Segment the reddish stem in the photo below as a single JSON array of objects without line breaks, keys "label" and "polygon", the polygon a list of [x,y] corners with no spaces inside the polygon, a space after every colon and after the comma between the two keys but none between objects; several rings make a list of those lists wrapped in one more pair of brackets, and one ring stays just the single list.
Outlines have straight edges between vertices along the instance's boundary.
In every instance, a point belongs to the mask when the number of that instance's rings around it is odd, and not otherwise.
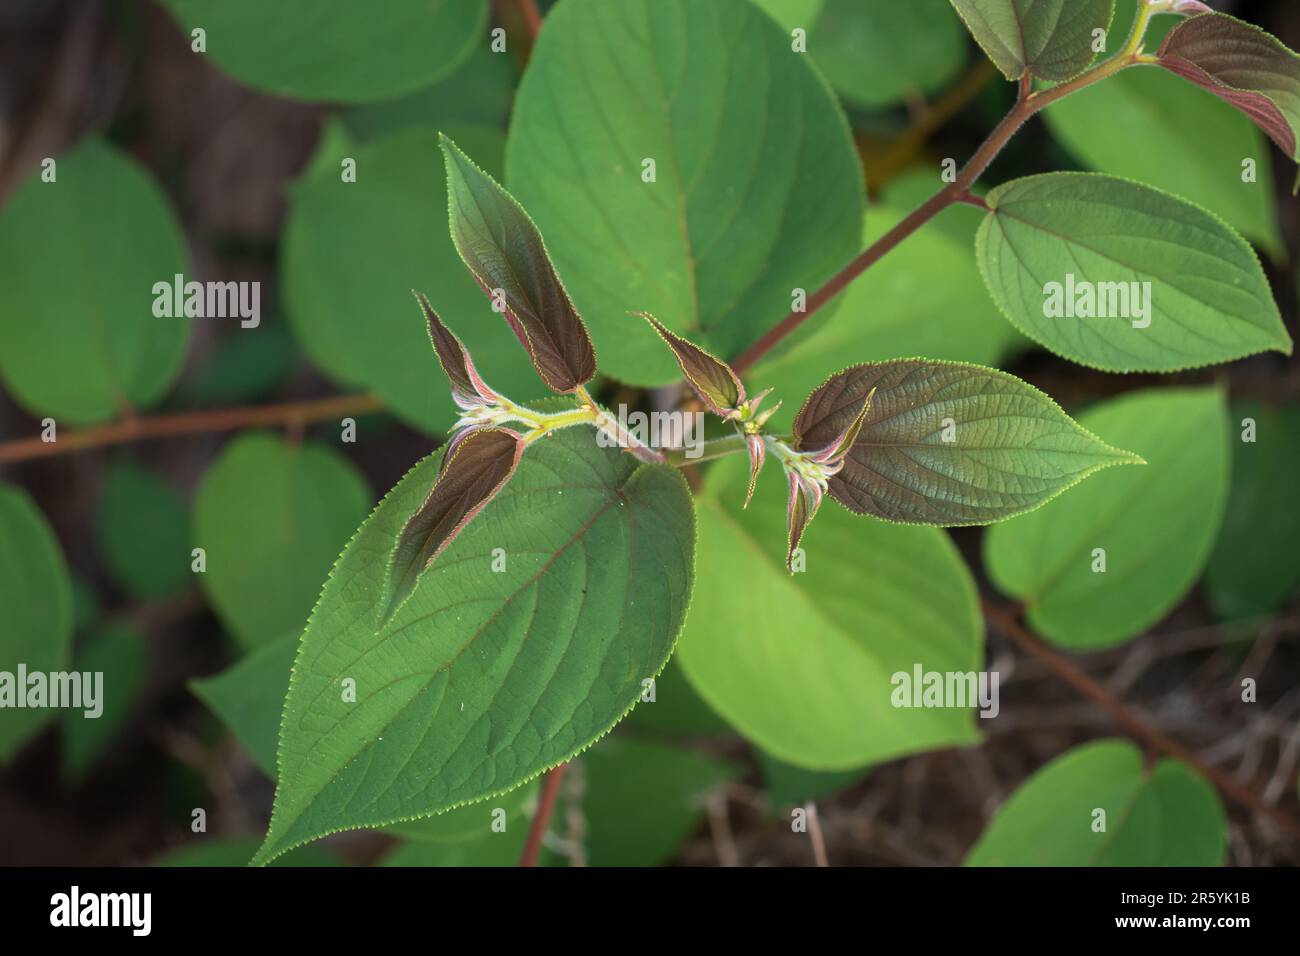
[{"label": "reddish stem", "polygon": [[563,763],[554,768],[545,775],[536,812],[531,822],[527,840],[519,862],[520,867],[535,867],[540,851],[544,836],[548,828],[561,782],[569,764]]},{"label": "reddish stem", "polygon": [[1218,768],[1209,765],[1189,749],[1148,724],[1110,692],[1091,678],[1063,655],[1046,646],[1018,621],[1014,609],[1000,608],[985,600],[984,616],[1025,652],[1034,657],[1060,679],[1101,708],[1120,726],[1151,749],[1182,760],[1212,782],[1226,796],[1260,816],[1266,817],[1295,838],[1300,838],[1300,824],[1278,808],[1267,803],[1258,795]]},{"label": "reddish stem", "polygon": [[262,406],[252,406],[146,417],[131,417],[119,422],[59,435],[56,441],[47,443],[36,437],[0,443],[0,464],[12,463],[91,448],[157,438],[221,431],[260,426],[288,426],[295,430],[311,422],[379,410],[384,406],[378,397],[368,394],[351,394],[308,401]]}]

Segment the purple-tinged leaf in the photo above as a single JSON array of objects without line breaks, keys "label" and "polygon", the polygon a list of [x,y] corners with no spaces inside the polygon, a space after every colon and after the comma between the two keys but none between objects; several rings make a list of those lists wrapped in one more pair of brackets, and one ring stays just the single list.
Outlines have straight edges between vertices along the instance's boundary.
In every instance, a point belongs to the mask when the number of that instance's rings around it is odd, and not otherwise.
[{"label": "purple-tinged leaf", "polygon": [[481,405],[496,404],[501,397],[486,384],[476,370],[469,352],[460,340],[440,319],[424,295],[412,290],[426,318],[430,338],[439,361],[452,386],[452,396],[458,407],[465,410]]},{"label": "purple-tinged leaf", "polygon": [[797,415],[793,432],[802,448],[826,449],[849,430],[865,399],[874,390],[864,421],[840,468],[828,477],[828,493],[851,511],[906,523],[952,526],[990,523],[1030,511],[1089,475],[1110,465],[1142,462],[1137,456],[1113,448],[1079,426],[1042,392],[1005,372],[962,363],[909,359],[855,366],[838,373],[818,389]]},{"label": "purple-tinged leaf", "polygon": [[[874,388],[861,395],[851,395],[848,401],[848,408],[844,409],[825,404],[844,400],[844,392],[833,384],[834,378],[811,393],[803,408],[809,411],[807,419],[801,414],[796,423],[792,447],[800,451],[807,452],[810,459],[821,466],[837,467],[846,457],[858,437],[869,412],[875,392]],[[842,422],[856,405],[857,410],[844,429],[822,448],[808,447],[798,429],[799,421],[814,421],[832,415]]]},{"label": "purple-tinged leaf", "polygon": [[447,169],[450,227],[454,244],[473,276],[503,314],[527,351],[538,374],[553,391],[569,394],[595,376],[595,356],[590,337],[553,265],[537,227],[515,199],[468,158],[448,137],[440,136]]},{"label": "purple-tinged leaf", "polygon": [[795,552],[799,547],[803,534],[819,509],[823,496],[822,487],[815,481],[809,480],[793,470],[787,470],[789,497],[787,512],[788,544],[786,565],[788,570],[794,571],[793,563]]},{"label": "purple-tinged leaf", "polygon": [[514,472],[524,448],[523,437],[506,428],[476,428],[457,436],[444,454],[437,479],[421,507],[412,515],[399,536],[390,567],[391,595],[388,605],[390,613],[411,593],[420,575],[504,486]]},{"label": "purple-tinged leaf", "polygon": [[650,314],[639,312],[633,313],[647,320],[672,351],[689,384],[711,412],[722,417],[732,417],[745,401],[745,389],[739,377],[727,364],[693,343],[669,330]]},{"label": "purple-tinged leaf", "polygon": [[1276,38],[1255,26],[1220,13],[1205,13],[1180,22],[1166,37],[1158,52],[1159,65],[1203,88],[1232,105],[1258,125],[1291,159],[1300,161],[1297,132],[1300,128],[1300,57]]},{"label": "purple-tinged leaf", "polygon": [[750,462],[750,477],[743,507],[747,508],[755,491],[756,482],[765,460],[765,443],[762,435],[750,433],[745,436]]},{"label": "purple-tinged leaf", "polygon": [[1114,12],[1114,0],[951,0],[952,5],[978,44],[1008,80],[1017,80],[1027,75],[1055,82],[1064,81],[1082,72],[1095,58],[1094,31],[1108,29]]}]

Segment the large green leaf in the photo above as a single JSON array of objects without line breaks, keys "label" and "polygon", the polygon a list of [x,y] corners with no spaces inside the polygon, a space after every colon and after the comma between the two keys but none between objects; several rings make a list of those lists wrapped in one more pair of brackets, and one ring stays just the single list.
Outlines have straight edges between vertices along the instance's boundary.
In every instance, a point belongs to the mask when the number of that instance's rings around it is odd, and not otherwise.
[{"label": "large green leaf", "polygon": [[294,445],[268,433],[246,433],[228,443],[202,480],[195,501],[193,545],[205,550],[206,572],[196,575],[213,606],[239,643],[247,649],[302,629],[335,557],[365,514],[372,496],[357,468],[330,447],[311,443]]},{"label": "large green leaf", "polygon": [[206,54],[239,81],[274,93],[306,99],[354,102],[387,98],[420,88],[453,71],[470,53],[476,42],[486,42],[487,0],[385,0],[381,11],[366,3],[323,3],[313,0],[163,0],[187,32],[199,27],[206,31]]},{"label": "large green leaf", "polygon": [[1102,404],[1080,418],[1084,426],[1145,456],[1147,467],[1111,469],[1036,511],[990,529],[985,538],[985,559],[989,574],[1001,590],[1026,602],[1029,623],[1050,640],[1070,648],[1091,649],[1121,643],[1162,619],[1193,585],[1204,566],[1218,530],[1227,493],[1229,467],[1227,421],[1223,398],[1216,389],[1158,389],[1136,393]]},{"label": "large green leaf", "polygon": [[[680,375],[671,355],[644,322],[628,318],[626,312],[643,310],[724,359],[735,355],[789,312],[796,287],[812,292],[856,253],[862,225],[862,177],[844,118],[805,54],[793,53],[789,36],[746,0],[567,0],[551,11],[519,91],[507,151],[508,185],[537,223],[579,310],[591,327],[602,371],[637,384],[666,384]],[[644,160],[655,162],[655,182],[643,182]]]},{"label": "large green leaf", "polygon": [[708,475],[707,494],[699,500],[699,574],[708,585],[697,590],[677,657],[690,682],[710,706],[748,738],[783,761],[812,769],[847,769],[926,749],[977,742],[971,709],[901,709],[891,705],[892,674],[912,671],[918,661],[928,671],[973,671],[981,665],[983,631],[973,581],[950,540],[937,529],[904,527],[857,517],[831,504],[823,508],[804,542],[807,571],[792,575],[785,569],[786,519],[784,484],[770,475],[763,477],[749,509],[741,511],[748,477],[743,461],[733,458],[719,463]]},{"label": "large green leaf", "polygon": [[860,0],[826,0],[807,47],[823,74],[839,94],[854,105],[869,107],[887,106],[915,93],[925,94],[943,89],[965,62],[967,42],[960,20],[955,16],[947,0],[911,0],[907,2],[873,3]]},{"label": "large green leaf", "polygon": [[[838,308],[826,319],[814,318],[789,339],[791,346],[775,350],[745,377],[757,388],[774,387],[784,406],[770,422],[773,429],[788,428],[803,396],[847,364],[918,356],[996,366],[1009,351],[1025,341],[988,300],[970,249],[979,221],[978,210],[964,206],[945,211],[941,220],[917,233],[851,284],[839,297]],[[911,207],[885,205],[871,208],[862,248],[874,243],[905,216]],[[946,229],[967,237],[964,243]]]},{"label": "large green leaf", "polygon": [[1008,800],[964,861],[969,866],[1216,866],[1221,863],[1226,845],[1226,818],[1215,789],[1185,764],[1168,758],[1147,769],[1137,748],[1125,741],[1107,740],[1076,747],[1039,770]]},{"label": "large green leaf", "polygon": [[[454,809],[438,815],[395,823],[383,829],[390,834],[414,840],[427,841],[444,845],[496,836],[516,826],[526,830],[528,826],[528,816],[535,808],[539,787],[534,781],[492,799]],[[504,831],[498,828],[503,823]]]},{"label": "large green leaf", "polygon": [[830,447],[848,430],[867,401],[866,418],[841,469],[829,479],[829,495],[854,512],[906,523],[952,526],[990,523],[1032,510],[1101,469],[1140,461],[1137,456],[1104,443],[1065,414],[1049,397],[1011,374],[976,366],[916,359],[853,366],[831,377],[807,398],[794,423],[794,448],[813,451]]},{"label": "large green leaf", "polygon": [[[299,843],[345,828],[383,825],[433,814],[508,791],[590,746],[630,710],[646,680],[660,672],[672,649],[689,599],[694,555],[694,524],[689,492],[680,473],[661,465],[640,465],[628,454],[598,447],[587,428],[564,430],[529,449],[510,482],[424,573],[409,599],[380,624],[385,578],[398,533],[426,496],[437,472],[441,452],[422,461],[387,496],[342,554],[309,623],[295,663],[280,734],[278,791],[271,828],[259,859],[264,861]],[[346,700],[346,679],[355,681],[355,704]],[[491,571],[501,557],[504,571]]]},{"label": "large green leaf", "polygon": [[[1277,609],[1300,584],[1300,513],[1296,505],[1296,481],[1300,471],[1300,406],[1293,404],[1275,407],[1252,401],[1233,405],[1230,427],[1230,443],[1232,450],[1232,480],[1222,528],[1206,569],[1205,588],[1211,605],[1219,618],[1234,619],[1268,614]],[[1245,440],[1249,420],[1251,441]]]},{"label": "large green leaf", "polygon": [[[3,610],[4,624],[0,629],[0,672],[7,672],[16,686],[17,665],[24,664],[28,673],[66,670],[70,658],[73,617],[72,588],[64,559],[52,530],[26,493],[16,486],[0,484],[0,606]],[[6,762],[25,741],[58,713],[50,708],[15,708],[16,700],[10,700],[0,715],[0,763]],[[26,687],[10,686],[10,693],[26,693]]]},{"label": "large green leaf", "polygon": [[[1267,142],[1251,122],[1227,104],[1161,70],[1130,69],[1055,103],[1042,114],[1051,131],[1077,159],[1096,171],[1147,183],[1179,196],[1223,217],[1229,224],[1276,257],[1283,253],[1272,189],[1272,161]],[[1133,21],[1135,0],[1120,0],[1110,42],[1114,50]],[[1164,28],[1180,21],[1172,17],[1159,17],[1148,32],[1148,48],[1158,41]],[[1243,160],[1256,161],[1256,181],[1243,181]]]},{"label": "large green leaf", "polygon": [[102,674],[98,717],[87,717],[84,708],[63,710],[60,722],[62,738],[62,767],[65,774],[75,778],[84,774],[106,746],[112,742],[130,716],[137,692],[143,683],[148,662],[147,646],[144,637],[129,626],[122,624],[108,624],[90,636],[75,655],[72,670],[84,674]]},{"label": "large green leaf", "polygon": [[[1271,349],[1290,354],[1292,345],[1254,250],[1216,216],[1171,195],[1129,181],[1096,174],[1054,173],[1019,179],[994,189],[987,197],[990,211],[977,236],[977,256],[992,295],[1016,326],[1055,353],[1085,365],[1112,372],[1173,371],[1227,361]],[[1092,308],[1054,315],[1056,293],[1073,307],[1088,289],[1095,295]],[[1107,317],[1078,317],[1083,312]]]},{"label": "large green leaf", "polygon": [[753,0],[757,5],[764,10],[788,31],[799,27],[810,32],[823,5],[823,0]]},{"label": "large green leaf", "polygon": [[0,214],[0,288],[4,288],[6,320],[0,322],[0,376],[26,410],[73,424],[89,424],[109,420],[125,407],[146,407],[164,396],[183,360],[193,320],[183,317],[161,318],[153,315],[153,285],[188,271],[182,236],[161,192],[132,159],[94,138],[57,158],[56,182],[42,182],[38,173],[28,178]]},{"label": "large green leaf", "polygon": [[1018,80],[1025,74],[1049,81],[1063,81],[1083,71],[1096,56],[1093,44],[1094,30],[1108,30],[1114,10],[1114,0],[951,0],[952,4],[986,54],[1009,80]]},{"label": "large green leaf", "polygon": [[173,488],[156,474],[127,457],[114,462],[105,470],[96,527],[98,547],[106,569],[132,595],[144,598],[161,598],[173,593],[190,580],[189,519],[184,505]]},{"label": "large green leaf", "polygon": [[[429,341],[425,323],[410,290],[425,291],[437,311],[468,347],[488,384],[515,400],[526,400],[544,392],[523,351],[463,265],[453,246],[446,225],[447,188],[435,131],[411,130],[355,147],[337,139],[322,145],[321,159],[294,188],[285,238],[286,302],[296,333],[310,357],[334,378],[375,390],[402,419],[429,432],[441,431],[454,420],[455,409]],[[455,138],[491,171],[499,166],[503,140],[498,132],[485,129],[455,129]],[[345,154],[357,160],[356,183],[341,182],[339,160]]]}]

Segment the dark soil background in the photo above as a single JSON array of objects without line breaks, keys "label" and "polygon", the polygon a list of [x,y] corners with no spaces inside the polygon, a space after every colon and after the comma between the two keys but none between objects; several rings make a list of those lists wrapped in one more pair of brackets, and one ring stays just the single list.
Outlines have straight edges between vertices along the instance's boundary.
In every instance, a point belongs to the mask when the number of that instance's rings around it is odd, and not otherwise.
[{"label": "dark soil background", "polygon": [[[197,273],[258,280],[274,299],[285,187],[310,158],[327,109],[257,93],[229,79],[199,55],[164,10],[147,0],[5,0],[0,6],[0,205],[46,155],[55,155],[89,131],[102,131],[150,168],[184,225]],[[197,591],[158,605],[133,604],[107,579],[97,562],[91,521],[110,447],[0,467],[0,478],[26,487],[51,522],[72,568],[92,588],[104,613],[128,617],[149,638],[149,677],[126,730],[80,785],[71,788],[60,776],[58,732],[48,729],[0,771],[0,864],[141,864],[190,840],[189,807],[208,806],[210,833],[260,835],[270,806],[271,787],[184,684],[225,668],[232,652]],[[1227,629],[1215,623],[1197,590],[1152,633],[1115,651],[1076,659],[1080,668],[1156,727],[1296,819],[1300,738],[1300,603],[1294,600],[1273,619]],[[1027,775],[1077,742],[1123,733],[1111,716],[1015,647],[990,625],[989,666],[1003,673],[1002,710],[982,748],[927,753],[881,767],[854,788],[818,805],[831,863],[841,865],[958,864],[994,811]],[[750,781],[730,787],[677,858],[684,864],[810,864],[809,842],[766,808],[756,764],[738,744],[720,743],[719,750],[754,767]],[[1274,354],[1181,376],[1114,376],[1096,373],[1037,352],[1009,369],[1069,405],[1146,385],[1224,380],[1234,397],[1299,398],[1300,365]],[[1010,100],[1003,83],[990,83],[924,143],[898,150],[916,116],[905,109],[872,120],[861,136],[868,168],[895,146],[885,177],[911,165],[971,154]],[[1230,820],[1229,865],[1300,864],[1300,842],[1235,802],[1225,801]],[[376,490],[388,489],[430,447],[430,439],[393,423],[350,453]],[[190,490],[228,436],[215,434],[137,444],[138,459]],[[1298,335],[1296,262],[1300,260],[1300,203],[1291,198],[1293,166],[1275,152],[1278,203],[1291,264],[1270,274],[1291,335]],[[1036,119],[998,162],[986,181],[1069,165]],[[1300,4],[1286,0],[1220,4],[1300,48]],[[302,360],[271,402],[333,395],[338,389]],[[1233,690],[1240,672],[1291,690],[1273,704],[1243,708]],[[0,392],[0,442],[36,435],[40,424]],[[336,838],[337,849],[358,863],[372,860],[384,847],[380,837]],[[199,366],[226,329],[198,322],[187,368]],[[954,535],[978,574],[979,531],[966,529]],[[498,9],[512,35],[520,24]],[[186,407],[174,397],[155,411]]]}]

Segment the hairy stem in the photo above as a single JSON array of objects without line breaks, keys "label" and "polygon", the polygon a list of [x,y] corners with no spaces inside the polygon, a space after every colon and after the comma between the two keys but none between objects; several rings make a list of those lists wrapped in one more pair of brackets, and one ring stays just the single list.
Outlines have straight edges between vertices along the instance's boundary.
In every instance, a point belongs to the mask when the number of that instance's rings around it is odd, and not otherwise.
[{"label": "hairy stem", "polygon": [[1266,817],[1294,837],[1300,838],[1300,824],[1278,808],[1267,803],[1257,794],[1223,771],[1206,763],[1192,751],[1144,721],[1109,691],[1095,681],[1064,656],[1048,647],[1019,622],[1014,609],[998,607],[985,600],[984,616],[1020,648],[1038,660],[1057,677],[1097,705],[1130,734],[1152,749],[1185,762],[1214,784],[1226,796],[1261,817]]},{"label": "hairy stem", "polygon": [[663,457],[666,463],[679,467],[684,467],[702,462],[745,452],[747,448],[744,436],[738,433],[703,442],[697,453],[688,454],[688,449],[673,449],[665,450]]},{"label": "hairy stem", "polygon": [[554,768],[544,776],[537,809],[531,822],[525,846],[519,862],[519,867],[532,867],[536,865],[544,837],[549,825],[561,782],[570,764],[564,763]]},{"label": "hairy stem", "polygon": [[1129,39],[1118,54],[1069,81],[1048,89],[1035,92],[1027,76],[1021,80],[1020,95],[1016,103],[959,173],[956,178],[859,255],[808,298],[803,311],[794,311],[738,356],[731,365],[739,373],[751,367],[859,276],[946,208],[957,202],[971,201],[970,190],[1018,131],[1038,112],[1061,99],[1143,61],[1141,49],[1153,10],[1142,3]]},{"label": "hairy stem", "polygon": [[46,443],[40,437],[21,439],[0,443],[0,464],[8,464],[87,449],[157,438],[182,436],[262,426],[299,426],[318,421],[382,410],[383,402],[373,394],[352,394],[307,401],[261,406],[252,406],[144,417],[131,417],[118,422],[58,435],[56,441]]}]

